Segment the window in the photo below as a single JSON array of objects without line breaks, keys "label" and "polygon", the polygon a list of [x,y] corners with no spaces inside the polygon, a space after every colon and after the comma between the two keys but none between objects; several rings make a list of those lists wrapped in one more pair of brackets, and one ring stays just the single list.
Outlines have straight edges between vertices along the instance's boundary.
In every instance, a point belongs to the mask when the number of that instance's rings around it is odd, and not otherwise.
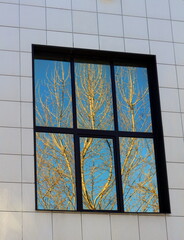
[{"label": "window", "polygon": [[170,211],[162,129],[157,77],[155,56],[75,49],[33,45],[34,99],[34,127],[36,182],[36,209],[41,210],[87,211],[134,212],[155,212],[166,213]]}]

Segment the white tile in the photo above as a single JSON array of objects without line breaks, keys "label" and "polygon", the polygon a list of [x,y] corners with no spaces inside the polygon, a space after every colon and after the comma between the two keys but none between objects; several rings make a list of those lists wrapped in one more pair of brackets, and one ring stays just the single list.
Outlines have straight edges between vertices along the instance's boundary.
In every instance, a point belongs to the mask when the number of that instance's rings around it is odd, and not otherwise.
[{"label": "white tile", "polygon": [[184,43],[184,36],[183,32],[184,26],[184,22],[174,21],[172,21],[173,33],[173,37],[175,42],[177,42]]},{"label": "white tile", "polygon": [[171,26],[171,22],[167,20],[149,19],[148,20],[149,38],[151,40],[169,41],[172,41],[172,35]]},{"label": "white tile", "polygon": [[99,48],[99,41],[98,36],[91,35],[79,34],[74,34],[74,47],[79,48],[97,49]]},{"label": "white tile", "polygon": [[161,106],[161,110],[163,111],[176,112],[180,112],[179,98],[178,89],[162,88],[160,88],[160,94]]},{"label": "white tile", "polygon": [[121,14],[121,0],[108,1],[104,0],[97,0],[97,2],[98,12],[107,13],[117,14]]},{"label": "white tile", "polygon": [[91,11],[96,12],[96,0],[72,0],[72,9],[74,10],[78,10]]},{"label": "white tile", "polygon": [[157,67],[158,72],[158,76],[159,86],[162,87],[166,87],[175,88],[179,87],[177,85],[176,70],[176,67],[172,65],[166,65],[158,64]]},{"label": "white tile", "polygon": [[173,64],[175,63],[174,56],[173,44],[171,43],[166,42],[162,42],[150,41],[151,53],[156,55],[157,57],[157,61],[158,63],[169,64]]},{"label": "white tile", "polygon": [[63,1],[59,0],[46,0],[46,5],[47,7],[60,8],[67,9],[71,9],[71,0],[61,0]]},{"label": "white tile", "polygon": [[0,0],[0,2],[5,3],[14,3],[18,4],[19,2],[19,0]]},{"label": "white tile", "polygon": [[1,61],[0,68],[0,72],[1,74],[14,75],[19,75],[19,53],[17,52],[4,51],[0,51],[0,59],[3,59],[3,61]]},{"label": "white tile", "polygon": [[25,6],[21,5],[20,8],[20,26],[26,28],[44,29],[46,28],[45,17],[45,8],[39,7],[29,6]]},{"label": "white tile", "polygon": [[21,153],[20,134],[20,129],[16,128],[6,128],[2,127],[1,129],[0,127],[0,153],[9,154],[19,154]]},{"label": "white tile", "polygon": [[184,13],[183,15],[184,9],[184,1],[182,0],[170,0],[171,14],[171,18],[174,20],[180,20],[184,21]]},{"label": "white tile", "polygon": [[21,209],[21,184],[19,183],[0,183],[0,210],[7,211],[20,211]]},{"label": "white tile", "polygon": [[143,53],[148,54],[149,52],[149,44],[148,40],[143,40],[131,39],[125,38],[125,48],[126,52],[141,53]]},{"label": "white tile", "polygon": [[22,156],[22,182],[29,183],[34,183],[35,181],[35,176],[34,161],[34,156]]},{"label": "white tile", "polygon": [[22,227],[21,220],[21,213],[11,212],[0,212],[0,232],[1,240],[18,240],[22,239],[22,230],[21,225]]},{"label": "white tile", "polygon": [[99,33],[101,35],[113,36],[122,37],[123,35],[122,17],[118,15],[106,14],[98,14]]},{"label": "white tile", "polygon": [[179,44],[175,43],[174,46],[176,58],[176,64],[179,65],[184,65],[184,59],[183,55],[184,49],[184,44]]},{"label": "white tile", "polygon": [[34,182],[35,171],[34,168],[34,157],[32,156],[22,156],[22,180],[23,182],[32,183]]},{"label": "white tile", "polygon": [[112,240],[120,240],[124,239],[131,240],[139,240],[138,220],[137,216],[129,215],[124,215],[120,214],[122,215],[111,215],[111,224]]},{"label": "white tile", "polygon": [[[62,239],[67,240],[75,239],[76,240],[80,240],[82,239],[81,228],[81,215],[80,213],[76,214],[63,214],[54,213],[53,216],[53,240],[60,240],[62,235]],[[72,232],[71,230],[72,227]]]},{"label": "white tile", "polygon": [[33,240],[33,239],[37,240],[42,239],[47,240],[51,240],[52,238],[52,231],[51,214],[49,213],[23,213],[23,239],[26,240]]},{"label": "white tile", "polygon": [[26,76],[31,77],[32,75],[32,55],[31,53],[27,53],[21,52],[21,74],[22,76]]},{"label": "white tile", "polygon": [[145,0],[138,0],[140,1],[134,0],[122,0],[122,5],[123,13],[124,15],[141,16],[145,17],[146,15]]},{"label": "white tile", "polygon": [[22,154],[33,155],[33,130],[31,129],[22,129]]},{"label": "white tile", "polygon": [[0,3],[0,25],[17,27],[19,26],[19,7],[18,5],[8,4]]},{"label": "white tile", "polygon": [[165,19],[170,19],[169,4],[168,0],[146,0],[147,10],[147,16],[149,17]]},{"label": "white tile", "polygon": [[180,89],[179,92],[180,100],[181,108],[181,112],[184,112],[184,90],[182,89]]},{"label": "white tile", "polygon": [[21,126],[27,128],[33,128],[33,104],[31,103],[21,103]]},{"label": "white tile", "polygon": [[20,101],[20,81],[19,77],[7,76],[0,76],[0,100],[5,100]]},{"label": "white tile", "polygon": [[165,217],[161,216],[139,216],[140,235],[141,240],[167,240],[166,225]]},{"label": "white tile", "polygon": [[176,67],[177,71],[178,81],[179,88],[184,88],[184,66],[178,66]]},{"label": "white tile", "polygon": [[21,100],[24,101],[32,102],[33,100],[32,84],[32,78],[24,77],[22,77],[21,80]]},{"label": "white tile", "polygon": [[97,28],[97,14],[95,13],[87,12],[77,11],[73,11],[73,31],[76,33],[83,33],[92,34],[96,34],[98,33]]},{"label": "white tile", "polygon": [[47,44],[49,45],[58,46],[67,47],[71,47],[73,46],[72,33],[61,32],[47,31]]},{"label": "white tile", "polygon": [[184,164],[184,142],[183,138],[176,138],[170,137],[166,137],[165,140],[166,159],[169,162],[183,162]]},{"label": "white tile", "polygon": [[86,214],[82,214],[82,220],[83,240],[92,240],[96,239],[105,240],[111,240],[110,227],[110,219],[109,215],[100,215],[96,214],[94,215]]},{"label": "white tile", "polygon": [[147,25],[146,18],[134,17],[125,16],[123,17],[124,27],[124,33],[125,37],[131,38],[135,38],[146,39],[148,38]]},{"label": "white tile", "polygon": [[13,127],[20,127],[20,102],[0,101],[0,107],[1,111],[0,118],[0,126]]},{"label": "white tile", "polygon": [[41,6],[45,6],[45,0],[30,0],[32,1],[28,0],[20,0],[20,4],[28,5]]},{"label": "white tile", "polygon": [[184,217],[169,217],[168,215],[167,220],[168,237],[168,240],[180,240],[184,239],[184,233],[183,229],[184,223]]},{"label": "white tile", "polygon": [[70,10],[56,9],[49,9],[48,7],[47,12],[47,30],[65,31],[70,32],[72,31],[72,21],[71,12]]},{"label": "white tile", "polygon": [[35,185],[33,184],[24,184],[22,185],[23,199],[23,211],[35,211]]},{"label": "white tile", "polygon": [[21,51],[27,51],[31,52],[32,50],[32,44],[40,44],[45,45],[46,43],[46,31],[40,30],[23,29],[20,29],[20,47]]},{"label": "white tile", "polygon": [[0,42],[0,49],[3,50],[13,50],[18,51],[19,49],[19,29],[17,28],[4,27],[0,27],[0,37],[1,35]]},{"label": "white tile", "polygon": [[100,49],[103,50],[118,51],[123,52],[124,50],[124,42],[122,38],[118,38],[112,37],[101,36],[100,39]]},{"label": "white tile", "polygon": [[179,216],[184,216],[184,206],[183,202],[184,198],[184,190],[176,190],[172,189],[169,191],[170,195],[170,199],[171,211],[172,215]]},{"label": "white tile", "polygon": [[162,115],[162,120],[164,133],[164,137],[165,136],[182,137],[182,132],[181,117],[179,113],[173,113],[167,112],[163,112]]},{"label": "white tile", "polygon": [[0,155],[0,181],[9,182],[20,182],[21,180],[21,159],[20,155]]},{"label": "white tile", "polygon": [[168,180],[169,184],[169,188],[182,189],[184,189],[184,164],[182,163],[167,163]]}]

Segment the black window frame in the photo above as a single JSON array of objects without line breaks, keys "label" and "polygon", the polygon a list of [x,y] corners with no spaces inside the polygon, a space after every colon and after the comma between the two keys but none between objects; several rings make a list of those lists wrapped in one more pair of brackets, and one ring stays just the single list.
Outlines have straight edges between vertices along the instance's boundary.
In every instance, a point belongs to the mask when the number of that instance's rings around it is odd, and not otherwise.
[{"label": "black window frame", "polygon": [[[68,211],[72,212],[74,210],[60,210],[38,209],[37,200],[37,189],[36,146],[36,132],[53,133],[64,133],[73,134],[75,145],[74,149],[75,155],[75,163],[77,208],[74,212],[109,212],[122,213],[124,212],[123,205],[122,183],[120,171],[120,158],[117,153],[119,146],[117,143],[117,137],[124,137],[152,138],[154,143],[156,170],[158,190],[158,194],[160,211],[156,213],[152,213],[150,214],[171,213],[170,206],[167,175],[164,143],[162,123],[160,102],[156,63],[156,56],[152,55],[116,52],[70,48],[49,46],[37,45],[32,45],[32,60],[33,82],[33,106],[34,128],[34,146],[35,168],[35,196],[36,210],[43,211]],[[71,79],[75,79],[74,72],[74,60],[86,61],[95,63],[101,61],[110,64],[111,72],[111,78],[113,78],[113,65],[118,64],[125,66],[142,67],[147,68],[150,102],[152,125],[152,132],[128,132],[118,131],[117,116],[117,111],[114,111],[115,130],[101,130],[77,129],[76,103],[75,94],[75,84],[72,82],[72,91],[73,101],[72,105],[73,109],[73,129],[67,128],[46,127],[36,126],[35,101],[35,90],[34,77],[35,73],[34,64],[34,59],[65,60],[69,60],[71,63]],[[117,177],[116,181],[118,192],[117,196],[118,210],[86,210],[82,209],[82,195],[80,173],[80,164],[79,139],[81,137],[89,136],[103,138],[112,138],[115,146],[114,151],[114,155],[117,160],[115,164],[115,170]],[[113,97],[113,105],[116,110],[116,98],[114,92]],[[112,91],[115,92],[115,82],[112,86]],[[149,214],[151,212],[138,212],[140,213]]]}]

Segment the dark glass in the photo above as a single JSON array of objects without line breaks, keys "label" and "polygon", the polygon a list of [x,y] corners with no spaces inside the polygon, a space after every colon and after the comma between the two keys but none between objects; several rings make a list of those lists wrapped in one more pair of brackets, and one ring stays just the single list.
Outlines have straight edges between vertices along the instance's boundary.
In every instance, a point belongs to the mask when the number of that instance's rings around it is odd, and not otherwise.
[{"label": "dark glass", "polygon": [[78,128],[86,129],[109,130],[114,130],[113,108],[112,103],[112,91],[110,73],[110,65],[95,64],[75,63],[75,81],[76,87],[77,109],[77,124]]},{"label": "dark glass", "polygon": [[35,71],[35,91],[36,113],[36,126],[56,127],[69,128],[73,127],[72,108],[71,84],[70,63],[68,62],[61,61],[41,60],[37,59],[34,61]]},{"label": "dark glass", "polygon": [[121,168],[122,180],[123,186],[123,190],[124,206],[125,212],[159,212],[158,192],[157,185],[156,171],[154,150],[153,139],[141,138],[126,138],[120,137],[120,146]]},{"label": "dark glass", "polygon": [[115,71],[116,93],[117,104],[118,116],[118,127],[120,131],[144,132],[152,132],[151,114],[150,107],[149,90],[148,86],[147,69],[145,68],[135,67],[115,66]]},{"label": "dark glass", "polygon": [[114,159],[113,148],[113,139],[95,138],[87,138],[81,137],[80,140],[81,169],[82,192],[83,202],[83,209],[96,210],[117,210],[117,205],[115,181]]},{"label": "dark glass", "polygon": [[74,151],[73,140],[73,136],[68,134],[39,133],[36,133],[36,139],[37,175],[37,205],[38,209],[51,210],[76,210],[76,199],[75,176]]}]

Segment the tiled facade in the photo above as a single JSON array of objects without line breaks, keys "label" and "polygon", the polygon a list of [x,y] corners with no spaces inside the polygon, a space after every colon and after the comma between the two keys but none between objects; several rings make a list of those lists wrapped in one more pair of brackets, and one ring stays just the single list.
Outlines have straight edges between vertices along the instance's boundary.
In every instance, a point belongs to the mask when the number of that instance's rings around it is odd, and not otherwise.
[{"label": "tiled facade", "polygon": [[[178,0],[0,0],[0,138],[0,240],[9,240],[97,240],[184,240],[184,234],[184,109],[184,0]],[[157,64],[165,145],[171,207],[171,214],[162,215],[136,214],[56,213],[35,211],[34,170],[33,143],[32,64],[31,44],[37,44],[125,52],[155,54],[157,58]]]}]

